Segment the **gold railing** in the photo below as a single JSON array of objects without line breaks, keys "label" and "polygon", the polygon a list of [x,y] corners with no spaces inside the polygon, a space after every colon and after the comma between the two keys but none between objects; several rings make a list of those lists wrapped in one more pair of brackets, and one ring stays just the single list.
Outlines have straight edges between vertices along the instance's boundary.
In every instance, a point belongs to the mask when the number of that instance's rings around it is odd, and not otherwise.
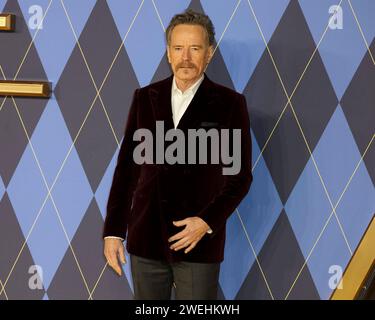
[{"label": "gold railing", "polygon": [[375,217],[374,215],[359,244],[350,261],[339,284],[331,296],[331,300],[352,300],[357,299],[365,283],[368,276],[369,276],[375,265]]},{"label": "gold railing", "polygon": [[51,87],[50,82],[22,81],[16,81],[0,80],[0,96],[13,96],[36,97],[42,97],[46,98],[50,97]]},{"label": "gold railing", "polygon": [[[32,81],[0,80],[0,96],[11,96],[34,97],[38,97],[49,98],[51,93],[51,83],[43,81]],[[0,13],[0,31],[15,31],[15,15],[8,13]]]},{"label": "gold railing", "polygon": [[11,14],[7,13],[0,13],[0,30],[3,31],[14,31],[15,25],[15,16]]}]

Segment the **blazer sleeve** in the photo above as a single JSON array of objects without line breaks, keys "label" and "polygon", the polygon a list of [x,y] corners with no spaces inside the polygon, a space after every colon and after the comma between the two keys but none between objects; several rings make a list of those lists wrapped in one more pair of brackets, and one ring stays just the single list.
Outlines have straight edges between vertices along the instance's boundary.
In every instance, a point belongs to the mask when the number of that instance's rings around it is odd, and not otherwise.
[{"label": "blazer sleeve", "polygon": [[223,187],[215,196],[209,204],[197,214],[209,225],[213,232],[207,235],[211,238],[216,234],[219,229],[223,227],[227,219],[235,210],[242,200],[247,194],[253,179],[251,168],[252,148],[250,129],[250,124],[249,115],[247,110],[246,97],[240,93],[232,111],[230,129],[241,129],[241,167],[239,172],[235,175],[225,175]]},{"label": "blazer sleeve", "polygon": [[133,159],[133,153],[136,143],[133,139],[133,135],[137,128],[137,119],[139,99],[139,89],[136,89],[134,93],[125,128],[124,137],[121,144],[108,199],[106,210],[106,216],[103,231],[103,238],[110,236],[118,237],[125,239],[126,237],[127,229],[130,213],[133,194],[139,175],[139,165],[136,164]]}]

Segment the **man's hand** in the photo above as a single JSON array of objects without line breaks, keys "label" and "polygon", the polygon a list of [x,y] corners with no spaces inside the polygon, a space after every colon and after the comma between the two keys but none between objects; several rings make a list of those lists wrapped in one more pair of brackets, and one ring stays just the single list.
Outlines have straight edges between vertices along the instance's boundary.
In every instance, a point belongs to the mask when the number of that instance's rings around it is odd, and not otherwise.
[{"label": "man's hand", "polygon": [[192,250],[209,229],[208,224],[204,220],[199,217],[191,217],[178,221],[173,221],[175,226],[180,226],[187,225],[183,230],[169,238],[168,241],[171,242],[176,240],[180,240],[170,246],[170,250],[171,249],[176,251],[186,247],[188,248],[183,252],[187,253]]},{"label": "man's hand", "polygon": [[121,276],[122,272],[121,271],[121,267],[118,261],[118,257],[122,263],[125,264],[126,260],[124,252],[124,247],[122,242],[120,239],[108,238],[104,240],[104,254],[106,258],[108,263],[119,276]]}]

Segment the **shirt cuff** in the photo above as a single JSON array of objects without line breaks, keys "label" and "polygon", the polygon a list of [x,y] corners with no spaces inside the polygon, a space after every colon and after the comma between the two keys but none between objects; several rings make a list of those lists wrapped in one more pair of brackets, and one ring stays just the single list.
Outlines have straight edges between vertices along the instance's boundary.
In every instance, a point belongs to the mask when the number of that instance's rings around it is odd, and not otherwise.
[{"label": "shirt cuff", "polygon": [[124,239],[120,237],[114,236],[107,236],[105,237],[103,238],[105,239],[110,238],[117,239],[121,239],[119,240],[124,241]]},{"label": "shirt cuff", "polygon": [[213,234],[211,233],[213,232],[211,228],[210,227],[208,231],[207,229],[207,233],[209,234]]}]

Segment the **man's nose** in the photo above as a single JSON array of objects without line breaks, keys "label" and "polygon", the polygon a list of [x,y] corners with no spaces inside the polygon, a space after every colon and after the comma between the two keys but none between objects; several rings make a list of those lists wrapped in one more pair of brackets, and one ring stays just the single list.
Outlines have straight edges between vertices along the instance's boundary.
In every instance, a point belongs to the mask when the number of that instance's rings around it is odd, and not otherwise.
[{"label": "man's nose", "polygon": [[189,49],[183,49],[183,54],[182,56],[183,60],[190,60],[190,53]]}]

